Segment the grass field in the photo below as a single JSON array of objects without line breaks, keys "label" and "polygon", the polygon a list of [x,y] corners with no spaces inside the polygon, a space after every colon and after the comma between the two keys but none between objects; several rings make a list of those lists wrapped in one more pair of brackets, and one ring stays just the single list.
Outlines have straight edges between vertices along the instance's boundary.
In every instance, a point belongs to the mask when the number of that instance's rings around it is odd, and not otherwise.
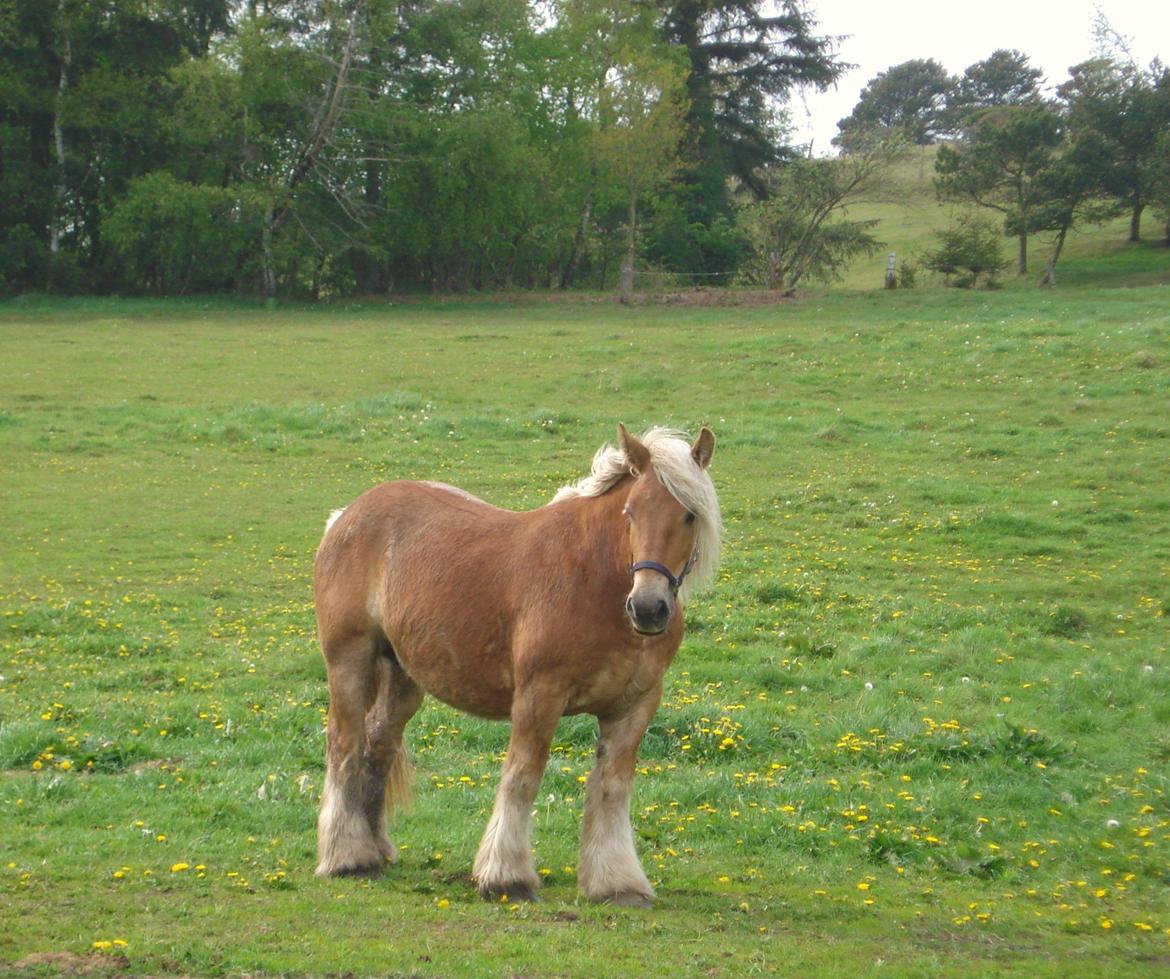
[{"label": "grass field", "polygon": [[[0,973],[505,976],[998,975],[1164,974],[1170,963],[1170,322],[1165,251],[1142,250],[1135,287],[843,293],[761,308],[620,308],[608,303],[441,303],[277,310],[188,302],[22,302],[0,306],[0,511]],[[644,746],[633,806],[640,853],[660,895],[654,911],[620,911],[577,903],[573,866],[594,722],[563,721],[537,806],[533,839],[546,890],[539,905],[482,904],[466,879],[494,792],[507,730],[429,702],[411,726],[417,798],[393,831],[403,860],[375,883],[314,878],[314,834],[327,700],[311,605],[311,561],[326,513],[383,478],[441,478],[509,508],[535,507],[581,473],[616,424],[712,425],[720,439],[713,467],[727,527],[719,584],[688,609],[688,634]]]}]

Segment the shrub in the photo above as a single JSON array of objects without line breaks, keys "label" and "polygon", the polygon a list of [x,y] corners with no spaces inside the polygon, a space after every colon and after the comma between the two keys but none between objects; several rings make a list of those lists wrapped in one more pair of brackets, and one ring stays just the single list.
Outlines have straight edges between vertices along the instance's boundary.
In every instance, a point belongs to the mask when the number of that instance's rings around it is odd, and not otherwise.
[{"label": "shrub", "polygon": [[926,267],[943,275],[957,287],[967,288],[977,285],[982,278],[988,287],[994,286],[996,275],[1007,265],[1002,252],[1002,237],[998,228],[991,220],[968,214],[955,225],[936,234],[941,243],[939,248],[926,254],[923,261]]},{"label": "shrub", "polygon": [[227,188],[183,182],[161,171],[136,180],[103,221],[104,234],[127,265],[132,279],[163,295],[238,289],[261,237],[262,206],[239,187]]}]

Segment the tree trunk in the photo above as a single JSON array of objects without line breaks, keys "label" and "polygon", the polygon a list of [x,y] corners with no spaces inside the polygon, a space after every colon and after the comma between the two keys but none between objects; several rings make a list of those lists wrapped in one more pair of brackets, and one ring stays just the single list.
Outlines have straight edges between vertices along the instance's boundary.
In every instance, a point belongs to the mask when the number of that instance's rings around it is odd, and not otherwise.
[{"label": "tree trunk", "polygon": [[1060,228],[1055,241],[1052,254],[1049,259],[1043,276],[1039,284],[1042,287],[1054,288],[1056,284],[1055,268],[1063,249],[1069,226],[1066,225]]},{"label": "tree trunk", "polygon": [[262,294],[267,299],[273,299],[276,294],[276,279],[272,246],[273,236],[276,223],[276,212],[271,204],[265,211],[262,233]]},{"label": "tree trunk", "polygon": [[634,268],[636,249],[636,234],[637,192],[636,188],[631,188],[629,202],[627,229],[627,247],[621,270],[619,288],[619,301],[624,304],[629,303],[632,297],[634,278]]},{"label": "tree trunk", "polygon": [[357,41],[357,23],[369,0],[357,0],[349,20],[347,35],[340,57],[331,89],[321,107],[310,136],[305,142],[296,160],[274,189],[273,199],[265,216],[262,245],[263,253],[263,290],[267,299],[275,295],[275,274],[272,262],[272,244],[275,234],[288,215],[298,186],[313,170],[334,134],[342,114],[344,98]]},{"label": "tree trunk", "polygon": [[1027,273],[1027,236],[1024,232],[1018,235],[1018,274],[1022,276]]},{"label": "tree trunk", "polygon": [[575,234],[569,259],[562,273],[559,286],[562,290],[570,287],[574,281],[580,261],[592,216],[594,201],[594,189],[592,179],[587,188],[580,222]]},{"label": "tree trunk", "polygon": [[54,204],[49,233],[49,246],[50,260],[48,288],[52,292],[58,284],[57,280],[60,245],[65,222],[64,215],[68,188],[67,179],[67,159],[64,129],[64,102],[68,90],[72,53],[71,44],[67,28],[66,0],[58,0],[58,14],[62,45],[60,68],[53,120],[53,137],[56,169]]},{"label": "tree trunk", "polygon": [[1137,242],[1141,240],[1140,230],[1142,214],[1144,210],[1144,204],[1140,201],[1135,201],[1131,212],[1129,238],[1129,242]]}]

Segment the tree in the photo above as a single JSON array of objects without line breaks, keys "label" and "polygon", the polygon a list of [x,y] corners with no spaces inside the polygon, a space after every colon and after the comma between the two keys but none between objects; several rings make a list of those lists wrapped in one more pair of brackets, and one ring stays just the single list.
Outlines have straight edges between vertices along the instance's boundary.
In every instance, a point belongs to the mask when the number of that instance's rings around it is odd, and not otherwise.
[{"label": "tree", "polygon": [[1045,103],[1005,105],[987,109],[970,119],[959,144],[941,146],[936,157],[936,186],[942,198],[969,202],[1004,214],[1005,229],[1018,239],[1018,273],[1027,273],[1027,242],[1034,220],[1034,210],[1043,198],[1042,174],[1055,163],[1063,137],[1062,119],[1055,106]]},{"label": "tree", "polygon": [[905,142],[888,134],[879,134],[858,143],[853,151],[838,158],[799,158],[768,171],[768,195],[763,201],[746,204],[740,216],[751,250],[743,273],[748,281],[791,293],[803,279],[835,280],[850,259],[874,253],[881,245],[870,233],[877,222],[845,220],[841,215],[851,206],[884,198],[885,179],[891,166],[903,153]]},{"label": "tree", "polygon": [[0,171],[0,250],[21,256],[28,264],[4,276],[20,286],[64,290],[119,286],[111,254],[101,237],[102,215],[135,179],[162,164],[170,149],[164,136],[167,105],[162,97],[167,71],[203,47],[227,21],[228,0],[181,3],[177,0],[125,0],[116,4],[61,0],[0,0],[0,130],[3,134]]},{"label": "tree", "polygon": [[599,168],[615,175],[624,191],[627,205],[626,250],[620,277],[620,300],[625,303],[631,299],[637,243],[638,207],[641,197],[661,184],[678,166],[677,154],[683,136],[686,107],[683,69],[672,61],[655,59],[652,54],[623,50],[618,52],[604,79],[598,104],[599,124],[595,140]]},{"label": "tree", "polygon": [[1155,163],[1154,172],[1156,180],[1152,203],[1164,224],[1164,239],[1166,244],[1170,246],[1170,130],[1161,135],[1158,142],[1156,158],[1161,163]]},{"label": "tree", "polygon": [[837,61],[833,49],[836,39],[818,34],[816,19],[796,0],[779,0],[767,14],[762,0],[672,0],[663,7],[661,35],[669,43],[683,48],[687,58],[687,124],[686,167],[663,200],[663,210],[678,216],[669,223],[668,239],[652,243],[656,251],[693,270],[720,271],[730,267],[738,250],[718,230],[731,228],[732,202],[729,190],[729,177],[759,197],[767,192],[758,175],[760,169],[787,156],[778,109],[798,87],[811,86],[822,90],[834,83],[848,66]]},{"label": "tree", "polygon": [[1027,56],[1016,50],[998,49],[987,58],[968,67],[950,92],[945,109],[946,129],[950,132],[959,133],[970,118],[983,110],[999,106],[1029,104],[1041,100],[1040,85],[1044,72],[1031,66]]},{"label": "tree", "polygon": [[1035,190],[1035,202],[1031,212],[1029,230],[1036,232],[1051,232],[1053,245],[1039,285],[1051,287],[1056,286],[1056,267],[1069,234],[1077,224],[1086,221],[1100,221],[1117,211],[1109,202],[1101,200],[1097,193],[1096,173],[1101,163],[1086,157],[1095,147],[1069,145],[1048,167],[1038,174]]},{"label": "tree", "polygon": [[946,130],[945,111],[957,83],[939,63],[931,59],[918,59],[905,62],[880,73],[865,86],[850,116],[838,122],[839,135],[834,142],[848,147],[852,133],[871,131],[876,128],[899,134],[912,143],[923,145],[931,143]]},{"label": "tree", "polygon": [[1159,152],[1159,141],[1170,128],[1170,70],[1156,61],[1147,69],[1140,69],[1133,63],[1107,57],[1086,62],[1071,68],[1071,78],[1057,89],[1066,106],[1071,138],[1079,145],[1093,148],[1086,154],[1103,163],[1097,172],[1097,180],[1103,192],[1123,203],[1130,214],[1129,240],[1140,241],[1142,214],[1160,186],[1160,167],[1164,158]]}]

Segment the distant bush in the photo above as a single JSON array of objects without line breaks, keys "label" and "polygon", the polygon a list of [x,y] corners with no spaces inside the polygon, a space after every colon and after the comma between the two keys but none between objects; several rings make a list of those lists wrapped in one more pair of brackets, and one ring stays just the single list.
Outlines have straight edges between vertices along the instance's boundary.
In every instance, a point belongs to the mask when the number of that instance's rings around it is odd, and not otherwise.
[{"label": "distant bush", "polygon": [[43,268],[48,262],[47,252],[33,230],[23,223],[0,229],[0,296],[19,291],[22,282],[37,281],[43,277]]},{"label": "distant bush", "polygon": [[921,257],[912,256],[902,261],[896,271],[894,286],[900,289],[914,289],[918,284],[920,271]]},{"label": "distant bush", "polygon": [[1007,265],[1002,250],[1002,234],[994,221],[971,215],[959,219],[957,225],[936,233],[941,247],[926,253],[923,260],[926,267],[943,275],[950,282],[961,289],[979,285],[981,278],[987,287],[994,287],[996,275]]},{"label": "distant bush", "polygon": [[126,265],[132,280],[159,294],[172,295],[194,292],[232,291],[240,288],[249,278],[251,257],[260,239],[262,204],[241,187],[227,188],[181,182],[165,172],[156,172],[133,182],[126,194],[112,209],[102,225],[106,237]]}]

